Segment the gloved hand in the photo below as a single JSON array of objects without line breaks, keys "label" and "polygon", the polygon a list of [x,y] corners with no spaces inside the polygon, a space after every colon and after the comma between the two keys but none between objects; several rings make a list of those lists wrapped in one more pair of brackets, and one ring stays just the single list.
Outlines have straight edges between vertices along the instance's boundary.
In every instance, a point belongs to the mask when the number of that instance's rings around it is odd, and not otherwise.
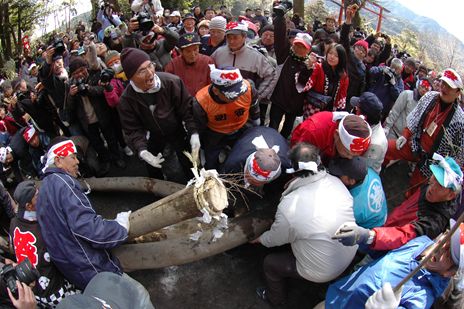
[{"label": "gloved hand", "polygon": [[253,120],[252,119],[252,123],[254,127],[259,126],[261,123],[260,118],[258,118]]},{"label": "gloved hand", "polygon": [[156,168],[161,168],[161,162],[162,164],[165,160],[160,152],[157,156],[153,156],[153,154],[146,150],[142,150],[139,154],[139,157],[152,166]]},{"label": "gloved hand", "polygon": [[390,84],[394,86],[396,83],[396,79],[393,75],[393,77],[391,77],[390,81],[389,79]]},{"label": "gloved hand", "polygon": [[190,142],[191,147],[192,151],[192,157],[195,163],[199,161],[199,153],[201,145],[198,132],[191,135]]},{"label": "gloved hand", "polygon": [[388,136],[390,129],[389,127],[384,127],[383,129],[386,137],[387,136]]},{"label": "gloved hand", "polygon": [[407,143],[407,139],[403,136],[400,136],[396,141],[396,149],[399,150]]},{"label": "gloved hand", "polygon": [[395,309],[399,306],[401,299],[402,291],[402,287],[396,292],[393,291],[391,284],[387,282],[382,288],[369,297],[365,305],[365,309]]},{"label": "gloved hand", "polygon": [[344,223],[338,230],[332,238],[337,240],[346,246],[353,246],[357,244],[364,244],[368,241],[370,234],[370,230],[356,225],[352,223]]},{"label": "gloved hand", "polygon": [[116,221],[128,231],[129,231],[130,225],[129,216],[130,218],[131,211],[126,211],[128,212],[122,212],[118,213],[115,219],[115,221]]}]

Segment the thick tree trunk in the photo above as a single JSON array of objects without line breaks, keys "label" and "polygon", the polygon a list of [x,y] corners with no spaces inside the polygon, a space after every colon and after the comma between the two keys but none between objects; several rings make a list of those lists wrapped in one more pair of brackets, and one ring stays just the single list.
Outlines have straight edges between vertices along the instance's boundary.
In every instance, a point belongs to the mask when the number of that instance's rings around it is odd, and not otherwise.
[{"label": "thick tree trunk", "polygon": [[199,208],[208,207],[214,212],[221,213],[227,206],[227,192],[225,187],[215,178],[211,177],[206,179],[203,185],[198,188],[193,185],[144,207],[132,213],[130,217],[130,223],[129,238],[131,239],[160,229],[167,226],[201,215]]},{"label": "thick tree trunk", "polygon": [[[84,180],[89,184],[92,191],[105,192],[141,192],[152,193],[157,197],[165,197],[184,189],[186,186],[172,182],[161,180],[144,177],[109,177],[107,178],[88,178]],[[82,183],[85,188],[85,183]]]},{"label": "thick tree trunk", "polygon": [[293,3],[293,11],[294,13],[298,13],[301,19],[304,19],[304,0],[294,0]]},{"label": "thick tree trunk", "polygon": [[181,265],[202,259],[225,251],[246,243],[251,240],[255,239],[270,227],[273,221],[271,217],[266,216],[262,218],[262,212],[257,212],[230,220],[228,229],[224,230],[224,235],[220,238],[213,242],[212,229],[203,230],[203,234],[198,241],[194,241],[188,240],[188,233],[185,233],[185,238],[167,239],[162,241],[149,243],[129,244],[116,248],[113,252],[118,258],[122,266],[125,271],[132,271],[144,269],[153,269],[176,265]]}]

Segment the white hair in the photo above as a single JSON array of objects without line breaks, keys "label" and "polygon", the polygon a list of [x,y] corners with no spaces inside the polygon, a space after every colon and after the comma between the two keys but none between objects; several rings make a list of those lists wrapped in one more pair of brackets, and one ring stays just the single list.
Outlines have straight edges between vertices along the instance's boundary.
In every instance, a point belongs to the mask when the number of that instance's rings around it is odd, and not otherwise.
[{"label": "white hair", "polygon": [[391,62],[390,67],[393,69],[401,69],[403,66],[403,61],[398,58],[393,58]]}]

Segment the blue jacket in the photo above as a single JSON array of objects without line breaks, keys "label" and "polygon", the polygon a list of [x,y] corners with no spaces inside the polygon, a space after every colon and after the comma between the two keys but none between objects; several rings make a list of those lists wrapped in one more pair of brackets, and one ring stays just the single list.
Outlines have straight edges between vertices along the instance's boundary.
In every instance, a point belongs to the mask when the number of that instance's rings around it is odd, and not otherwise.
[{"label": "blue jacket", "polygon": [[[393,287],[397,284],[413,270],[420,262],[415,259],[425,249],[434,242],[426,236],[421,236],[410,241],[406,244],[399,248],[391,251],[381,258],[369,264],[362,267],[350,275],[341,279],[329,286],[326,296],[325,309],[364,308],[367,299],[387,282],[391,283]],[[421,269],[417,274],[404,285],[399,308],[418,309],[430,308],[434,302],[444,291],[450,280],[435,273],[432,273],[425,269]]]},{"label": "blue jacket", "polygon": [[254,138],[262,135],[270,149],[272,146],[279,145],[279,150],[278,155],[281,161],[281,168],[282,172],[285,172],[287,168],[291,168],[291,163],[288,157],[289,147],[288,141],[277,131],[273,128],[261,126],[258,126],[247,129],[242,135],[239,140],[235,143],[224,164],[221,173],[243,173],[244,169],[244,166],[249,155],[256,151],[256,147],[252,142]]},{"label": "blue jacket", "polygon": [[399,95],[404,89],[404,85],[401,76],[396,76],[396,81],[395,85],[390,84],[389,79],[383,72],[385,66],[375,66],[371,67],[369,71],[370,81],[367,91],[374,93],[379,99],[383,105],[382,115],[386,118],[388,114],[393,106]]},{"label": "blue jacket", "polygon": [[127,230],[114,220],[107,220],[96,214],[78,181],[63,170],[58,168],[48,168],[45,172],[43,181],[40,188],[36,206],[37,216],[45,243],[51,258],[59,269],[69,281],[82,290],[97,273],[105,271],[122,274],[118,260],[112,256],[109,250],[125,242],[128,236]]},{"label": "blue jacket", "polygon": [[383,225],[386,220],[388,211],[385,194],[383,189],[381,180],[379,176],[372,168],[368,168],[368,172],[363,182],[360,184],[350,189],[350,192],[353,197],[353,208],[356,224],[369,229]]}]

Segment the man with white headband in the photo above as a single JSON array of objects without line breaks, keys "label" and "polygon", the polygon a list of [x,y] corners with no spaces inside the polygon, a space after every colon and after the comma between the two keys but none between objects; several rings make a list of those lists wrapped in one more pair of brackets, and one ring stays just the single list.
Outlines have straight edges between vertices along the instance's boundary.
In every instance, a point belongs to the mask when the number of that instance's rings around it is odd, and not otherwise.
[{"label": "man with white headband", "polygon": [[211,84],[199,90],[196,95],[196,101],[193,105],[193,112],[198,124],[202,127],[202,139],[205,152],[206,168],[211,169],[218,168],[218,157],[221,150],[227,145],[232,146],[247,127],[247,122],[250,121],[254,127],[260,124],[259,113],[259,106],[257,103],[257,93],[253,83],[243,78],[240,70],[234,67],[226,67],[222,69],[218,69],[213,66],[210,73]]},{"label": "man with white headband", "polygon": [[[462,222],[449,241],[445,242],[442,248],[434,253],[432,259],[424,265],[422,269],[408,281],[404,285],[397,293],[392,289],[404,278],[436,247],[438,242],[446,235],[444,233],[433,242],[428,236],[417,237],[399,248],[389,252],[384,256],[360,268],[353,273],[333,283],[327,291],[325,305],[321,304],[314,308],[339,309],[364,308],[368,309],[421,308],[430,308],[440,296],[444,294],[447,286],[455,274],[462,276],[464,267],[464,225]],[[450,224],[451,228],[457,223],[452,219]],[[458,301],[461,296],[457,295],[454,301]],[[459,305],[452,308],[463,308]]]},{"label": "man with white headband", "polygon": [[110,249],[114,248],[125,242],[128,237],[130,211],[118,213],[115,220],[106,220],[96,213],[84,192],[85,190],[77,180],[79,162],[76,156],[76,146],[72,141],[63,137],[56,137],[51,143],[48,150],[46,166],[44,172],[44,178],[40,187],[36,207],[37,219],[41,228],[42,235],[51,259],[68,280],[80,289],[84,289],[88,282],[99,272],[111,272],[122,275],[123,271],[117,259],[111,254]]},{"label": "man with white headband", "polygon": [[286,171],[294,174],[295,178],[289,183],[283,194],[276,214],[276,218],[270,230],[264,233],[251,243],[260,243],[267,247],[279,246],[290,243],[292,250],[283,252],[269,254],[265,259],[263,267],[267,288],[257,288],[258,296],[274,305],[282,305],[285,301],[285,282],[287,278],[305,279],[312,282],[323,283],[334,279],[342,273],[351,262],[358,247],[346,247],[331,238],[341,223],[348,221],[354,222],[353,205],[353,199],[345,186],[338,178],[328,174],[320,161],[319,151],[315,146],[301,142],[291,149],[289,156],[293,167]]},{"label": "man with white headband", "polygon": [[262,126],[247,129],[233,147],[220,171],[227,174],[243,173],[245,185],[251,187],[252,189],[261,188],[266,184],[278,178],[282,172],[291,167],[290,161],[288,157],[289,147],[287,140],[283,137],[274,129]]},{"label": "man with white headband", "polygon": [[453,156],[456,161],[460,164],[464,163],[464,122],[464,112],[460,107],[458,99],[464,89],[464,85],[460,76],[454,69],[447,69],[442,72],[439,91],[431,91],[422,96],[417,105],[412,111],[407,118],[407,124],[402,133],[396,140],[389,140],[388,145],[388,149],[385,158],[384,165],[388,164],[390,160],[405,160],[411,162],[417,162],[417,166],[412,174],[410,181],[410,186],[415,186],[409,190],[408,195],[412,194],[417,189],[417,185],[426,181],[431,176],[431,172],[428,166],[435,152],[445,155]]},{"label": "man with white headband", "polygon": [[429,166],[432,174],[428,184],[423,185],[412,195],[399,206],[394,208],[392,212],[388,215],[386,223],[381,227],[377,227],[369,230],[350,223],[344,223],[333,237],[338,240],[346,246],[363,245],[368,245],[369,249],[381,251],[392,250],[398,248],[414,238],[419,236],[426,235],[432,239],[436,237],[441,233],[445,231],[450,218],[455,214],[457,207],[456,199],[460,194],[462,189],[463,175],[461,169],[454,159],[450,157],[444,158],[438,154],[434,154],[433,158],[437,162]]},{"label": "man with white headband", "polygon": [[321,112],[313,115],[296,127],[291,136],[291,144],[292,146],[300,142],[305,142],[313,145],[317,147],[321,150],[321,156],[324,162],[328,161],[336,156],[350,159],[353,157],[363,155],[369,147],[372,131],[368,123],[362,117],[342,112]]}]

